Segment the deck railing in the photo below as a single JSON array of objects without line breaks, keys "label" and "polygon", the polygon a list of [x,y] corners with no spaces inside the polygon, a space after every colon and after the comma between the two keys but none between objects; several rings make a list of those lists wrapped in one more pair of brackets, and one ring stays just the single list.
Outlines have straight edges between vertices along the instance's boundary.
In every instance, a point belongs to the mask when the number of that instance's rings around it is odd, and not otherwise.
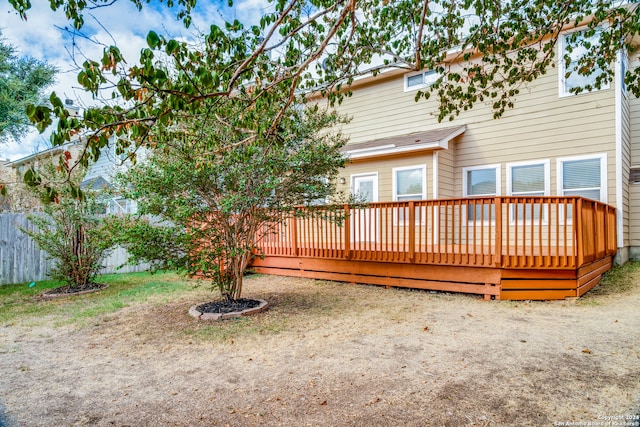
[{"label": "deck railing", "polygon": [[281,223],[266,226],[260,240],[260,252],[266,255],[425,264],[477,266],[481,267],[574,269],[605,256],[616,254],[616,220],[615,207],[580,197],[520,197],[502,196],[498,197],[371,203],[363,207],[343,206],[331,209],[315,207],[313,215],[301,217],[288,216]]}]

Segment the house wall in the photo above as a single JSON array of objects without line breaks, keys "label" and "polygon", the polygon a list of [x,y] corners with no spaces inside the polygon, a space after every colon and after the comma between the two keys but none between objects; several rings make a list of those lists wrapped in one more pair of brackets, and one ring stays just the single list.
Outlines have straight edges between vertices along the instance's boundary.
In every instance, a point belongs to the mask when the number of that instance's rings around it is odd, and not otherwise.
[{"label": "house wall", "polygon": [[393,168],[408,166],[426,166],[427,196],[428,199],[433,198],[433,156],[431,152],[423,153],[362,161],[361,160],[350,163],[347,167],[340,172],[338,179],[345,178],[345,184],[338,184],[338,191],[350,192],[352,176],[357,174],[378,173],[378,201],[393,201]]},{"label": "house wall", "polygon": [[631,153],[631,115],[630,96],[627,90],[622,85],[623,78],[620,60],[626,61],[626,58],[619,58],[616,68],[616,83],[621,89],[616,91],[617,102],[618,106],[616,110],[616,120],[617,144],[619,147],[616,151],[617,155],[616,162],[618,165],[616,172],[616,185],[620,192],[616,201],[619,210],[617,218],[619,231],[622,237],[622,242],[618,242],[618,247],[623,248],[617,252],[617,262],[621,264],[629,260],[630,234],[630,218],[631,214],[630,201],[630,179]]},{"label": "house wall", "polygon": [[84,180],[89,180],[101,177],[111,183],[117,172],[123,169],[124,160],[115,154],[115,142],[111,140],[109,144],[101,150],[100,156],[97,161],[91,163]]},{"label": "house wall", "polygon": [[455,184],[455,155],[457,144],[451,143],[448,150],[439,150],[437,153],[438,173],[438,198],[452,198],[457,196],[454,192]]},{"label": "house wall", "polygon": [[63,151],[68,151],[70,155],[69,164],[73,165],[77,163],[81,154],[82,148],[78,143],[69,143],[58,148],[46,150],[35,155],[31,155],[27,157],[3,164],[0,168],[0,180],[6,184],[8,194],[5,200],[2,201],[2,205],[0,211],[7,212],[30,212],[40,210],[42,206],[41,201],[27,188],[23,182],[23,177],[25,172],[32,167],[45,173],[45,182],[47,173],[43,168],[48,165],[57,166]]},{"label": "house wall", "polygon": [[[463,193],[462,169],[466,167],[487,165],[499,163],[502,167],[502,195],[507,192],[506,166],[509,162],[549,159],[551,172],[550,194],[557,195],[556,162],[558,158],[589,154],[607,154],[607,203],[615,204],[616,197],[615,158],[615,100],[613,87],[596,92],[565,97],[558,97],[558,76],[555,67],[546,75],[522,89],[516,100],[515,108],[506,112],[502,118],[495,120],[489,107],[481,103],[456,118],[452,123],[438,123],[434,115],[437,109],[435,100],[414,102],[415,92],[403,92],[404,81],[402,76],[387,79],[381,78],[378,82],[355,89],[353,95],[343,101],[338,110],[352,117],[351,122],[342,126],[342,131],[350,137],[350,143],[359,143],[374,139],[434,129],[444,126],[467,124],[467,129],[465,133],[449,144],[455,146],[455,156],[451,153],[453,168],[453,188],[448,191],[453,196],[460,197]],[[367,169],[361,164],[347,166],[347,171]],[[447,193],[447,189],[441,187],[441,198]],[[444,177],[442,185],[448,181]]]},{"label": "house wall", "polygon": [[[437,123],[438,106],[435,99],[415,101],[415,91],[404,92],[404,78],[402,74],[380,75],[364,84],[354,85],[353,94],[335,108],[351,117],[351,121],[341,127],[342,132],[350,138],[350,144],[458,125],[466,125],[466,131],[449,143],[449,149],[439,151],[437,155],[438,177],[437,198],[463,197],[463,169],[469,167],[499,164],[501,173],[501,194],[507,195],[507,166],[511,163],[526,161],[549,161],[549,195],[560,195],[558,159],[587,155],[606,155],[606,202],[617,207],[621,219],[618,246],[622,247],[620,261],[628,259],[628,247],[636,245],[640,254],[640,184],[629,184],[629,170],[632,165],[640,166],[640,115],[640,104],[631,96],[616,99],[616,82],[612,82],[608,89],[576,95],[560,96],[558,67],[549,68],[548,74],[520,88],[520,94],[515,97],[515,108],[506,111],[500,119],[494,119],[490,105],[479,103],[453,120]],[[348,165],[343,173],[348,187],[350,173],[379,172],[380,201],[392,201],[390,168],[400,166],[396,159],[378,160],[372,159],[366,163],[361,161]],[[433,165],[427,161],[427,177],[428,197],[433,198]],[[408,155],[402,158],[402,165],[418,164],[420,159]],[[618,145],[620,153],[615,152]]]},{"label": "house wall", "polygon": [[[635,259],[640,259],[640,182],[629,182],[629,232],[630,258]],[[630,123],[629,128],[630,167],[636,168],[640,168],[640,100],[631,94],[628,94],[629,102],[629,119]],[[630,58],[630,67],[634,68],[640,65],[637,55],[634,57]]]}]

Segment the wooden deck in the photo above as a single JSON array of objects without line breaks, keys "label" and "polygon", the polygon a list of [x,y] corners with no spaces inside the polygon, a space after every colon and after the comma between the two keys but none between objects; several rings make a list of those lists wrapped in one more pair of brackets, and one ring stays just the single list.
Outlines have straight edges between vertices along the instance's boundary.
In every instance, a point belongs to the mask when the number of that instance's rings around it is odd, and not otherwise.
[{"label": "wooden deck", "polygon": [[578,197],[493,197],[380,203],[373,203],[363,207],[314,208],[313,215],[301,217],[290,216],[280,224],[265,225],[258,253],[264,256],[255,258],[252,267],[256,272],[359,283],[480,294],[487,299],[559,299],[581,296],[598,283],[603,273],[611,268],[616,249],[615,209],[605,204]]}]

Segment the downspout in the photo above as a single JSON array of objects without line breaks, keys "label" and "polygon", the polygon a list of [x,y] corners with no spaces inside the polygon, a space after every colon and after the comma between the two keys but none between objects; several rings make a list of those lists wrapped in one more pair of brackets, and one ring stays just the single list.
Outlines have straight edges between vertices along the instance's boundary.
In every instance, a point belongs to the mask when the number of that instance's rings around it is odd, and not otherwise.
[{"label": "downspout", "polygon": [[615,161],[616,195],[616,225],[617,245],[619,249],[624,247],[624,226],[623,185],[622,144],[623,146],[622,117],[623,97],[622,92],[623,78],[621,71],[621,64],[624,59],[622,55],[622,51],[619,51],[616,58],[614,83],[615,85]]}]

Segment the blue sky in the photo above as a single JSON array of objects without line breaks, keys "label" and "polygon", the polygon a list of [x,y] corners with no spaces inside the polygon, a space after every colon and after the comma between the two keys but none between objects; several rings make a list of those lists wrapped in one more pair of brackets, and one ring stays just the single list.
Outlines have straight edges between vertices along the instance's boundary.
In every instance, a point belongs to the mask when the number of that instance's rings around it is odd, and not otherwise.
[{"label": "blue sky", "polygon": [[[185,29],[180,21],[175,20],[175,10],[168,9],[165,5],[153,0],[139,12],[129,0],[119,0],[115,4],[85,14],[85,26],[82,30],[83,35],[106,45],[117,45],[131,64],[138,58],[140,50],[146,46],[146,34],[151,30],[174,37],[190,39],[196,37],[199,31],[205,31],[213,23],[222,23],[222,15],[249,23],[258,21],[259,17],[268,6],[266,0],[237,0],[231,9],[225,3],[200,1],[193,17],[193,23],[190,29]],[[96,59],[100,57],[103,47],[78,34],[74,37],[59,28],[71,28],[62,11],[52,12],[47,0],[33,0],[25,23],[5,1],[0,9],[0,28],[5,42],[14,45],[21,54],[45,60],[58,67],[57,83],[47,91],[55,91],[59,96],[71,99],[79,106],[96,104],[91,97],[78,89],[76,68],[73,63],[74,59],[81,64],[85,57]],[[41,135],[34,131],[22,141],[13,141],[0,145],[0,160],[6,159],[15,160],[48,147],[48,133]]]}]

